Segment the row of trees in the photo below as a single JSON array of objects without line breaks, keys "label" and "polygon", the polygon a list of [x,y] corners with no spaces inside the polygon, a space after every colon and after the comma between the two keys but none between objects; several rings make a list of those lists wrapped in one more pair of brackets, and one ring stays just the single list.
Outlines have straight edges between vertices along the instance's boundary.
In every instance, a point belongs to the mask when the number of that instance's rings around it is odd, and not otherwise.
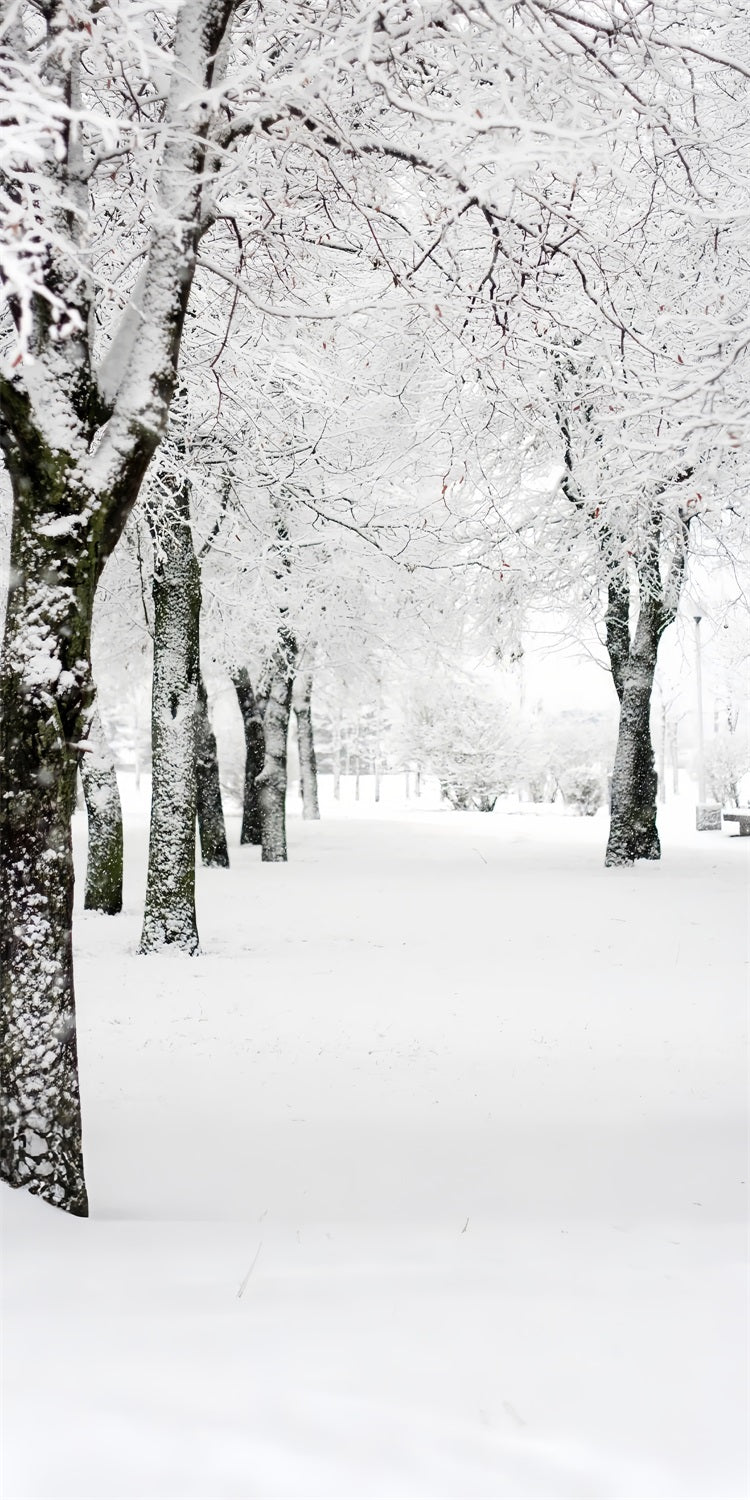
[{"label": "row of trees", "polygon": [[[308,5],[230,0],[121,5],[91,0],[11,0],[0,23],[0,276],[3,288],[1,438],[13,495],[10,571],[0,682],[3,1176],[76,1213],[85,1213],[71,940],[73,876],[70,833],[77,767],[92,721],[91,638],[95,592],[141,493],[153,554],[155,769],[168,798],[152,807],[152,869],[181,836],[180,871],[189,869],[196,807],[194,742],[201,703],[199,599],[220,559],[272,631],[255,643],[254,699],[262,705],[266,757],[259,782],[273,858],[282,852],[283,730],[302,647],[320,641],[333,660],[342,606],[371,633],[429,618],[448,650],[459,623],[491,653],[509,648],[529,599],[577,594],[589,609],[599,606],[620,710],[607,863],[658,856],[649,703],[660,639],[675,616],[695,534],[720,549],[743,487],[747,192],[747,7],[739,0],[715,8],[669,0],[591,6],[576,0]],[[179,941],[191,916],[187,890],[174,930],[150,884],[144,933]],[[217,590],[228,650],[236,628]],[[237,641],[233,668],[250,665]]]}]

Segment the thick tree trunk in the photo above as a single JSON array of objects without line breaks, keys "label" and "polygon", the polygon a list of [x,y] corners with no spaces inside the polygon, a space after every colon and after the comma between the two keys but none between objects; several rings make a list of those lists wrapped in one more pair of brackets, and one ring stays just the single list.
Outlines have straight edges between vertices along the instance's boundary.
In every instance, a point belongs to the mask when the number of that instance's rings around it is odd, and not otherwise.
[{"label": "thick tree trunk", "polygon": [[261,817],[262,845],[262,861],[267,862],[283,862],[287,860],[286,820],[287,760],[287,747],[296,651],[294,641],[287,632],[282,632],[268,671],[262,697],[265,744],[265,758],[263,768],[256,781]]},{"label": "thick tree trunk", "polygon": [[633,644],[621,672],[622,688],[618,737],[612,780],[610,829],[605,862],[608,867],[628,865],[639,859],[660,859],[660,843],[656,825],[657,803],[657,780],[650,726],[651,698],[660,632],[655,607],[642,606]]},{"label": "thick tree trunk", "polygon": [[87,812],[88,842],[84,908],[110,915],[118,914],[122,909],[123,863],[123,828],[121,802],[114,764],[104,734],[98,711],[94,704],[86,729],[85,738],[88,747],[81,751],[80,770]]},{"label": "thick tree trunk", "polygon": [[226,868],[230,867],[222,799],[216,741],[209,716],[207,695],[203,678],[199,675],[198,686],[198,715],[196,769],[196,803],[202,862],[204,866]]},{"label": "thick tree trunk", "polygon": [[[72,955],[73,869],[70,822],[75,805],[78,751],[90,695],[89,651],[91,614],[96,573],[94,549],[81,526],[79,544],[61,561],[58,536],[47,532],[51,515],[66,516],[65,474],[49,452],[39,462],[32,485],[14,472],[14,516],[10,563],[10,580],[0,673],[0,997],[2,1007],[0,1151],[0,1175],[15,1188],[23,1186],[57,1206],[80,1216],[88,1212],[83,1168]],[[42,482],[60,472],[59,488],[46,493]]]},{"label": "thick tree trunk", "polygon": [[254,694],[251,681],[246,669],[242,667],[233,680],[242,717],[246,751],[243,798],[243,811],[240,843],[260,846],[262,842],[262,832],[259,796],[256,781],[263,767],[265,755],[265,739],[262,713]]},{"label": "thick tree trunk", "polygon": [[293,692],[293,703],[297,726],[297,738],[303,810],[303,820],[316,820],[320,819],[316,759],[311,708],[312,682],[312,673],[306,669],[296,674]]},{"label": "thick tree trunk", "polygon": [[152,700],[152,796],[147,887],[140,953],[152,953],[171,945],[191,954],[199,947],[195,908],[196,772],[199,664],[200,572],[190,531],[188,490],[186,486],[174,495],[174,507],[161,525],[155,555],[153,586],[154,618],[154,658]]}]

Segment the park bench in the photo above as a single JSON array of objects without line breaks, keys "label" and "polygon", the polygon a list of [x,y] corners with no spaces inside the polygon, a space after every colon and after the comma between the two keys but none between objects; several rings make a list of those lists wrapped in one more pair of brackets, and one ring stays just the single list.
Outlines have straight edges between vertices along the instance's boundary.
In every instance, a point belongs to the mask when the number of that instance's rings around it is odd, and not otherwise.
[{"label": "park bench", "polygon": [[739,823],[739,836],[750,835],[750,809],[741,809],[723,813],[723,821],[728,822],[735,821]]}]

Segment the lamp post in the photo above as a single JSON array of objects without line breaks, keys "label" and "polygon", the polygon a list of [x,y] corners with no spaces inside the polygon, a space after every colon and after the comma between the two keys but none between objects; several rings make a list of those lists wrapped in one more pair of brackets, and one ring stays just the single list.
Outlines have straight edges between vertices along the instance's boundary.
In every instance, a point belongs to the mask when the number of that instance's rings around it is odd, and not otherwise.
[{"label": "lamp post", "polygon": [[703,711],[702,676],[701,641],[700,628],[702,616],[695,613],[694,618],[695,630],[697,707],[698,751],[698,801],[701,806],[705,804],[706,796],[705,755]]}]

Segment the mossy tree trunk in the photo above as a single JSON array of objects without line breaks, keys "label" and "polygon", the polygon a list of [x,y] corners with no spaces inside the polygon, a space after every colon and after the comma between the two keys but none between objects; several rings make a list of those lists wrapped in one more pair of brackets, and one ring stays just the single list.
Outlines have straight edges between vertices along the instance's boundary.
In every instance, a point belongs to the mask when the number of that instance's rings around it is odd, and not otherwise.
[{"label": "mossy tree trunk", "polygon": [[221,790],[216,740],[209,715],[207,694],[203,678],[199,674],[198,687],[198,711],[196,769],[196,791],[198,824],[202,862],[205,866],[225,868],[230,867]]},{"label": "mossy tree trunk", "polygon": [[245,762],[243,796],[243,810],[240,843],[261,846],[262,836],[260,805],[256,781],[263,767],[265,752],[265,741],[262,713],[255,696],[249,674],[245,668],[241,668],[234,674],[233,681],[242,717],[245,742]]},{"label": "mossy tree trunk", "polygon": [[199,631],[201,595],[199,566],[194,550],[189,515],[189,490],[186,484],[176,488],[172,510],[155,531],[153,590],[154,618],[154,654],[152,700],[152,791],[147,885],[140,953],[147,954],[172,946],[193,954],[199,946],[195,907],[196,767],[199,710],[198,687],[200,670]]},{"label": "mossy tree trunk", "polygon": [[287,860],[286,815],[287,769],[287,748],[296,655],[296,645],[290,632],[282,630],[267,670],[261,697],[265,743],[265,758],[263,768],[256,780],[261,820],[262,856],[263,862],[283,862]]},{"label": "mossy tree trunk", "polygon": [[312,671],[306,666],[295,675],[292,698],[297,728],[297,740],[303,813],[303,820],[316,820],[320,819],[316,755],[311,707],[312,687]]},{"label": "mossy tree trunk", "polygon": [[97,706],[94,700],[89,716],[80,758],[80,772],[87,812],[88,842],[84,908],[110,915],[118,914],[122,909],[123,865],[123,832],[122,811],[115,767],[103,730]]}]

